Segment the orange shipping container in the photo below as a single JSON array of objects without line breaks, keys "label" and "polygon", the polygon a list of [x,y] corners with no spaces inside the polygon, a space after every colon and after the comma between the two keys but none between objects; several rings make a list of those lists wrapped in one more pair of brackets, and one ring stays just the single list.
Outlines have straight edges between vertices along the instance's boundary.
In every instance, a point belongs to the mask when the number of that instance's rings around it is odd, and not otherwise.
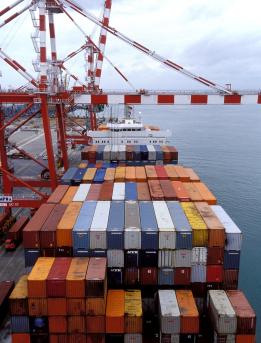
[{"label": "orange shipping container", "polygon": [[64,316],[50,316],[49,318],[48,316],[49,332],[50,333],[64,334],[67,333],[67,318]]},{"label": "orange shipping container", "polygon": [[57,246],[60,247],[72,247],[72,230],[77,218],[82,205],[82,203],[80,202],[73,202],[71,203],[70,203],[65,211],[63,216],[58,224],[56,233],[57,235]]},{"label": "orange shipping container", "polygon": [[209,205],[205,202],[197,202],[199,203],[195,203],[195,205],[207,226],[208,230],[208,246],[211,247],[222,247],[222,249],[225,245],[225,230],[222,224],[214,213]]},{"label": "orange shipping container", "polygon": [[86,323],[85,316],[68,316],[67,320],[68,322],[68,333],[71,334],[78,334],[76,333],[84,334],[86,331],[85,325]]},{"label": "orange shipping container", "polygon": [[186,170],[183,166],[179,165],[175,165],[174,168],[178,176],[180,181],[190,181],[190,179],[189,175],[186,171]]},{"label": "orange shipping container", "polygon": [[106,307],[106,296],[104,297],[98,297],[90,298],[86,298],[86,315],[93,316],[105,315]]},{"label": "orange shipping container", "polygon": [[155,166],[146,165],[145,167],[146,175],[148,180],[158,180],[158,176],[156,171],[154,167]]},{"label": "orange shipping container", "polygon": [[73,198],[76,193],[78,189],[78,186],[70,186],[66,193],[65,194],[61,201],[61,204],[67,205],[71,203],[73,199]]},{"label": "orange shipping container", "polygon": [[176,195],[178,200],[182,202],[187,201],[191,200],[190,199],[189,195],[187,191],[184,187],[182,182],[180,181],[172,181],[172,186]]},{"label": "orange shipping container", "polygon": [[169,179],[169,180],[174,181],[178,181],[179,179],[179,177],[175,169],[174,165],[165,165],[164,167]]},{"label": "orange shipping container", "polygon": [[93,180],[95,176],[97,168],[88,168],[86,172],[83,177],[82,182],[83,183],[92,183]]},{"label": "orange shipping container", "polygon": [[12,343],[29,343],[31,342],[30,338],[30,334],[24,333],[12,333],[11,337]]},{"label": "orange shipping container", "polygon": [[28,277],[28,297],[33,297],[38,298],[36,297],[46,298],[46,280],[53,264],[55,259],[52,257],[40,257],[35,264],[31,272]]},{"label": "orange shipping container", "polygon": [[213,205],[217,204],[217,200],[215,196],[213,194],[204,183],[200,182],[195,182],[194,184],[195,186],[198,190],[202,196],[203,200],[207,202],[209,205]]},{"label": "orange shipping container", "polygon": [[134,166],[130,166],[126,167],[126,181],[134,182],[136,181],[136,177],[135,168]]},{"label": "orange shipping container", "polygon": [[48,316],[66,316],[67,312],[67,309],[66,298],[49,298],[47,299],[48,303]]},{"label": "orange shipping container", "polygon": [[73,258],[66,278],[66,296],[69,298],[84,298],[85,296],[85,280],[87,272],[89,262],[89,258],[85,257],[81,258]]},{"label": "orange shipping container", "polygon": [[48,316],[48,306],[47,299],[45,298],[29,298],[28,301],[29,315],[32,316],[37,316],[39,317],[44,316]]},{"label": "orange shipping container", "polygon": [[148,180],[148,184],[150,192],[151,198],[153,200],[164,200],[164,194],[161,188],[160,183],[158,180]]},{"label": "orange shipping container", "polygon": [[140,182],[136,184],[138,185],[137,186],[138,200],[141,201],[147,201],[151,200],[149,188],[147,183],[145,182]]},{"label": "orange shipping container", "polygon": [[191,201],[196,202],[203,201],[203,199],[200,193],[197,188],[192,184],[194,183],[187,182],[183,182],[183,185],[184,187],[187,191],[191,200]]},{"label": "orange shipping container", "polygon": [[185,168],[186,173],[189,175],[191,183],[192,182],[200,182],[200,178],[192,168]]},{"label": "orange shipping container", "polygon": [[115,172],[115,180],[113,181],[118,182],[123,182],[125,181],[126,167],[122,167],[118,166],[120,167],[116,167]]},{"label": "orange shipping container", "polygon": [[255,335],[236,335],[236,343],[256,343],[256,339]]},{"label": "orange shipping container", "polygon": [[146,182],[147,179],[146,174],[145,168],[142,166],[138,166],[136,167],[135,168],[135,172],[136,182]]},{"label": "orange shipping container", "polygon": [[109,290],[107,296],[106,317],[106,333],[124,333],[124,321],[125,299],[125,295],[123,290]]},{"label": "orange shipping container", "polygon": [[86,310],[85,307],[85,298],[67,298],[67,314],[70,315],[85,315]]},{"label": "orange shipping container", "polygon": [[104,181],[114,181],[115,175],[115,168],[107,168],[106,171],[104,178]]},{"label": "orange shipping container", "polygon": [[89,333],[104,333],[105,331],[105,316],[87,316],[86,319],[86,331]]},{"label": "orange shipping container", "polygon": [[195,301],[193,297],[192,291],[188,290],[177,290],[176,292],[176,296],[180,312],[181,323],[180,327],[181,331],[180,332],[185,334],[189,334],[198,333],[199,331],[199,315]]}]

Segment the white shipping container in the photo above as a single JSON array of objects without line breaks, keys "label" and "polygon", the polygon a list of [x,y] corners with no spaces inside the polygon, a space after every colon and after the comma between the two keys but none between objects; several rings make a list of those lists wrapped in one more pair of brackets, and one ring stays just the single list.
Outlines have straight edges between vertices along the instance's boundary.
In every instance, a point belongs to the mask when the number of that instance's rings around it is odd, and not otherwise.
[{"label": "white shipping container", "polygon": [[192,265],[199,264],[206,264],[207,262],[207,248],[205,247],[194,247],[192,250]]},{"label": "white shipping container", "polygon": [[[231,334],[227,334],[229,335],[226,335],[226,343],[236,343],[236,335]],[[218,335],[214,330],[214,343],[219,343],[220,341],[220,339],[218,339]]]},{"label": "white shipping container", "polygon": [[91,184],[80,184],[77,191],[74,196],[73,199],[73,201],[78,202],[84,202],[86,199],[88,193],[90,189]]},{"label": "white shipping container", "polygon": [[180,343],[180,335],[176,334],[165,334],[161,333],[160,336],[160,343],[170,342],[171,343]]},{"label": "white shipping container", "polygon": [[101,229],[91,228],[90,231],[90,249],[103,249],[103,250],[107,249],[107,242],[106,229]]},{"label": "white shipping container", "polygon": [[134,250],[141,249],[141,232],[140,228],[133,227],[131,228],[126,228],[124,232],[124,248],[127,250]]},{"label": "white shipping container", "polygon": [[142,334],[124,334],[124,343],[142,343]]},{"label": "white shipping container", "polygon": [[202,264],[194,264],[196,265],[192,265],[191,270],[191,282],[193,283],[197,282],[204,283],[206,282],[206,273],[207,269],[206,265]]},{"label": "white shipping container", "polygon": [[190,250],[184,249],[174,250],[174,267],[179,267],[186,268],[186,267],[190,268],[191,266],[192,251]]},{"label": "white shipping container", "polygon": [[159,249],[175,249],[176,245],[176,233],[174,230],[168,229],[160,229],[159,232]]},{"label": "white shipping container", "polygon": [[220,334],[235,334],[237,329],[237,319],[236,314],[224,290],[210,290],[208,294],[209,298],[208,300],[209,304],[210,313],[211,319],[216,330]]},{"label": "white shipping container", "polygon": [[107,250],[107,255],[108,267],[114,267],[123,268],[124,266],[124,251],[122,250],[118,250],[114,249],[116,250]]},{"label": "white shipping container", "polygon": [[158,253],[158,266],[159,268],[163,267],[167,267],[174,268],[174,251],[172,250],[159,250]]},{"label": "white shipping container", "polygon": [[153,201],[153,204],[156,217],[159,229],[169,229],[173,231],[175,231],[175,228],[173,223],[169,212],[168,207],[165,201]]},{"label": "white shipping container", "polygon": [[118,145],[112,145],[111,148],[111,160],[112,160],[116,161],[118,157]]},{"label": "white shipping container", "polygon": [[125,183],[121,182],[117,182],[115,183],[114,184],[113,189],[112,200],[125,200]]},{"label": "white shipping container", "polygon": [[90,249],[106,249],[107,247],[107,241],[106,232],[109,214],[110,208],[110,201],[98,201],[97,204],[93,218],[90,230]]},{"label": "white shipping container", "polygon": [[106,145],[103,152],[103,160],[106,161],[110,161],[111,159],[111,147],[110,145]]},{"label": "white shipping container", "polygon": [[242,246],[242,232],[231,218],[221,206],[217,205],[212,205],[211,207],[214,212],[224,227],[225,228],[226,238],[226,243],[225,250],[241,250]]},{"label": "white shipping container", "polygon": [[180,312],[175,292],[174,290],[160,290],[158,291],[159,297],[159,303],[160,325],[160,329],[162,333],[171,334],[175,334],[180,333]]},{"label": "white shipping container", "polygon": [[121,161],[125,161],[126,159],[126,146],[124,145],[119,145],[118,150],[118,160]]},{"label": "white shipping container", "polygon": [[148,153],[148,160],[153,161],[157,160],[156,159],[156,151],[153,145],[147,145]]}]

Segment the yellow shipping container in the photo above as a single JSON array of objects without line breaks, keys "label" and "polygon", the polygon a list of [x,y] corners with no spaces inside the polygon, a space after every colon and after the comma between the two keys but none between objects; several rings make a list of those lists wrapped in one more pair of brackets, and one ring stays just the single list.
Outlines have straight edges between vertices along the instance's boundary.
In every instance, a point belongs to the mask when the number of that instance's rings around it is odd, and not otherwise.
[{"label": "yellow shipping container", "polygon": [[207,247],[208,245],[208,230],[206,225],[203,219],[192,202],[181,202],[181,205],[188,219],[193,231],[193,246],[196,247],[203,246]]},{"label": "yellow shipping container", "polygon": [[51,268],[54,262],[55,258],[51,257],[40,257],[36,262],[31,272],[28,277],[28,296],[38,298],[36,297],[45,298],[46,296],[46,280],[50,271]]},{"label": "yellow shipping container", "polygon": [[81,162],[78,166],[78,168],[85,169],[83,168],[87,168],[88,164],[87,163]]},{"label": "yellow shipping container", "polygon": [[65,194],[61,201],[61,204],[66,205],[68,205],[71,201],[72,203],[72,200],[74,196],[78,189],[78,187],[76,186],[70,186],[66,193]]},{"label": "yellow shipping container", "polygon": [[28,288],[27,283],[28,275],[25,275],[21,276],[14,289],[11,294],[9,298],[10,300],[15,299],[26,299],[28,296]]},{"label": "yellow shipping container", "polygon": [[72,230],[78,216],[80,210],[82,206],[82,202],[71,202],[66,209],[63,216],[60,221],[57,227],[56,233],[57,241],[57,246],[60,247],[66,246],[67,247],[72,247]]},{"label": "yellow shipping container", "polygon": [[115,168],[107,168],[106,171],[104,178],[104,181],[114,181],[115,175]]},{"label": "yellow shipping container", "polygon": [[142,333],[142,306],[141,291],[139,290],[130,290],[125,292],[125,332],[128,333]]},{"label": "yellow shipping container", "polygon": [[88,168],[86,172],[83,177],[82,182],[85,183],[92,183],[93,180],[95,176],[97,168]]},{"label": "yellow shipping container", "polygon": [[115,182],[124,182],[125,180],[126,167],[116,167],[115,174]]},{"label": "yellow shipping container", "polygon": [[129,167],[126,167],[126,181],[135,182],[136,180],[136,178],[135,167],[131,166],[127,166]]}]

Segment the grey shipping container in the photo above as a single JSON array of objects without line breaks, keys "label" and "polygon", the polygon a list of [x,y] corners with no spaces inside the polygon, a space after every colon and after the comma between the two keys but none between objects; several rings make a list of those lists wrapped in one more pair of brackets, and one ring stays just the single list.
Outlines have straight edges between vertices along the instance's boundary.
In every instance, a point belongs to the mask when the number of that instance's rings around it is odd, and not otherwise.
[{"label": "grey shipping container", "polygon": [[124,337],[124,343],[142,343],[142,334],[136,334],[130,333],[132,334],[125,334]]},{"label": "grey shipping container", "polygon": [[157,221],[155,215],[154,208],[152,202],[146,201],[143,201],[139,202],[140,215],[141,229],[141,249],[145,250],[149,249],[153,249],[157,250],[158,248],[158,228]]},{"label": "grey shipping container", "polygon": [[207,262],[207,248],[203,247],[194,247],[192,250],[192,265],[197,264],[206,264]]},{"label": "grey shipping container", "polygon": [[173,334],[181,333],[180,332],[180,312],[179,307],[177,301],[176,295],[174,290],[159,290],[158,294],[159,296],[159,303],[160,325],[160,329],[162,333]]},{"label": "grey shipping container", "polygon": [[177,267],[191,267],[191,258],[192,254],[191,250],[181,249],[174,251],[174,266]]},{"label": "grey shipping container", "polygon": [[191,271],[191,282],[194,283],[205,283],[206,281],[206,273],[207,269],[206,265],[200,264],[196,264],[192,266]]},{"label": "grey shipping container", "polygon": [[124,241],[124,245],[125,249],[141,249],[141,240],[140,219],[138,201],[126,201],[125,204],[125,226]]},{"label": "grey shipping container", "polygon": [[173,268],[175,265],[174,261],[174,257],[175,251],[173,250],[159,250],[158,253],[158,266],[159,268],[164,267],[168,267]]},{"label": "grey shipping container", "polygon": [[107,248],[110,249],[124,249],[124,236],[125,214],[125,206],[124,201],[112,201],[111,204],[107,228]]},{"label": "grey shipping container", "polygon": [[115,250],[107,250],[107,255],[108,267],[117,268],[123,268],[124,266],[124,252],[123,250],[119,250],[113,249]]}]

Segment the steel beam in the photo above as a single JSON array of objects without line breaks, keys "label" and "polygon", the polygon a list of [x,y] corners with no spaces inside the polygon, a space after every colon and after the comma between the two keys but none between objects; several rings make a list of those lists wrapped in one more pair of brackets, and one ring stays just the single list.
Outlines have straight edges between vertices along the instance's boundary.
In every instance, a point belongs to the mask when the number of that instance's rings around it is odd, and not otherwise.
[{"label": "steel beam", "polygon": [[[0,127],[0,131],[4,130],[6,127],[10,125],[16,120],[30,109],[30,108],[35,104],[31,103],[29,104],[23,109],[17,113],[14,117],[10,119],[7,123]],[[4,121],[3,122],[4,124]]]}]

